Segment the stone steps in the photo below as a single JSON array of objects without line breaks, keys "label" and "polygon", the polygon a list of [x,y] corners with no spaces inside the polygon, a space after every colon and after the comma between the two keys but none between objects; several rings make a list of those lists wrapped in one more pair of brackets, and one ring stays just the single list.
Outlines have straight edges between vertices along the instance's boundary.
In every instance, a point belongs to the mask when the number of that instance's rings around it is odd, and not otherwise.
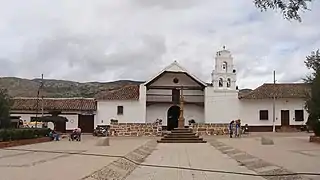
[{"label": "stone steps", "polygon": [[161,140],[159,140],[158,143],[206,143],[206,141],[198,139],[190,140],[192,139],[187,139],[183,140],[181,139],[177,140],[163,139]]},{"label": "stone steps", "polygon": [[186,128],[176,128],[170,133],[166,135],[160,140],[158,140],[158,143],[205,143],[207,142],[202,139],[204,138],[201,138],[193,133],[192,129]]}]

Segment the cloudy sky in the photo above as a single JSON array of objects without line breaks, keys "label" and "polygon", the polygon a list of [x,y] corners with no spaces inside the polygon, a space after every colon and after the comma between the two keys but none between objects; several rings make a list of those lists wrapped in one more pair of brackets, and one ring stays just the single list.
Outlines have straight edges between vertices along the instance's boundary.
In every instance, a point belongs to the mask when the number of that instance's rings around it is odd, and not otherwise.
[{"label": "cloudy sky", "polygon": [[253,88],[265,82],[272,82],[272,71],[276,69],[278,82],[295,82],[303,78],[308,71],[304,66],[304,58],[313,50],[320,48],[320,24],[316,21],[320,14],[320,2],[314,2],[311,7],[313,11],[303,13],[303,23],[285,21],[280,14],[272,12],[261,13],[254,5],[251,0],[200,0],[93,0],[0,0],[0,76],[14,76],[28,78],[38,77],[43,73],[46,78],[73,80],[82,82],[89,81],[108,81],[122,79],[146,80],[175,60],[198,77],[206,81],[210,82],[210,74],[214,66],[214,55],[224,45],[232,52],[238,72],[238,84],[240,88]]}]

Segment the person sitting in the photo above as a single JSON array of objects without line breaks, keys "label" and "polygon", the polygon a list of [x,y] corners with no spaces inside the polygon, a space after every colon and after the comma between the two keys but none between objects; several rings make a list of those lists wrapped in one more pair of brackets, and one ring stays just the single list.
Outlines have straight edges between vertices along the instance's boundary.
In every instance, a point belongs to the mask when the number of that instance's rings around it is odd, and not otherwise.
[{"label": "person sitting", "polygon": [[60,137],[58,133],[57,132],[53,130],[52,133],[53,138],[55,141],[59,141],[60,140],[59,137]]},{"label": "person sitting", "polygon": [[75,128],[70,135],[70,140],[75,141],[73,140],[81,141],[81,129],[79,128]]},{"label": "person sitting", "polygon": [[53,141],[54,140],[53,131],[52,129],[49,133],[49,135],[48,135],[51,141]]},{"label": "person sitting", "polygon": [[81,128],[79,126],[77,129],[76,127],[76,131],[78,138],[78,140],[81,141]]}]

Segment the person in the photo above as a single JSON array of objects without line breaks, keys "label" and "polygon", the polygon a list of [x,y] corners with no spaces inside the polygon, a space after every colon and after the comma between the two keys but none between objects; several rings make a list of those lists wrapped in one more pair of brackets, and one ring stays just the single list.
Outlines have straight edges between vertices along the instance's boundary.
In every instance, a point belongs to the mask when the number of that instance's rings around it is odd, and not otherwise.
[{"label": "person", "polygon": [[245,124],[243,131],[243,134],[248,134],[249,132],[249,128],[248,124]]},{"label": "person", "polygon": [[59,135],[54,129],[52,132],[52,136],[55,141],[59,141]]},{"label": "person", "polygon": [[234,137],[233,136],[233,130],[234,120],[232,120],[229,125],[229,130],[230,138]]},{"label": "person", "polygon": [[79,141],[81,141],[81,128],[79,126],[77,129],[77,133],[79,137]]},{"label": "person", "polygon": [[53,131],[52,129],[49,133],[50,140],[53,141],[54,140]]},{"label": "person", "polygon": [[235,137],[240,137],[240,135],[241,131],[240,133],[241,124],[240,119],[236,120],[236,128]]}]

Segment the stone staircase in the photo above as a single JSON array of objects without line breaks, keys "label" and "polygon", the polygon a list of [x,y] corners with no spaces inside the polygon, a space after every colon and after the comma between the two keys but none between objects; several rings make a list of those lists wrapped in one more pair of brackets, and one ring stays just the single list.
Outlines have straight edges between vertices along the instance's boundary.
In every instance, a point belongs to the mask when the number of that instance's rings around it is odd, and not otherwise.
[{"label": "stone staircase", "polygon": [[193,132],[192,129],[186,128],[175,128],[175,129],[171,131],[172,132],[166,135],[160,140],[156,141],[159,143],[205,143],[207,142]]}]

